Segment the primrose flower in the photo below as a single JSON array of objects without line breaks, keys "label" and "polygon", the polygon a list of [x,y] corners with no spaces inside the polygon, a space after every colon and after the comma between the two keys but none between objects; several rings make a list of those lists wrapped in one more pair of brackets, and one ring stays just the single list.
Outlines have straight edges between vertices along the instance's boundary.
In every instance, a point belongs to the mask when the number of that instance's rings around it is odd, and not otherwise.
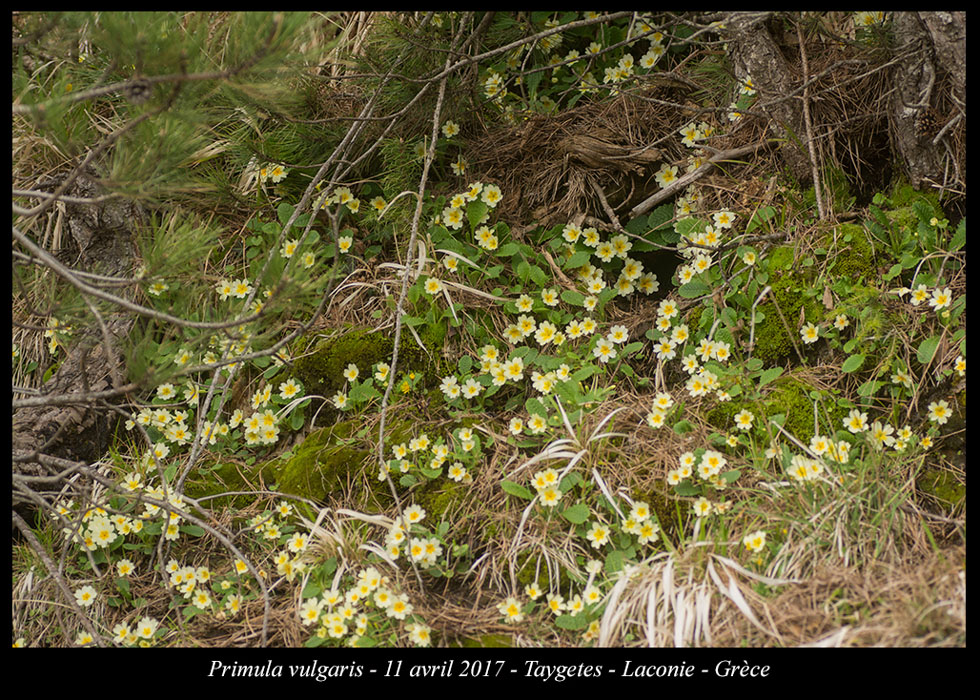
[{"label": "primrose flower", "polygon": [[729,228],[732,226],[736,218],[732,212],[726,211],[715,212],[713,216],[715,226],[722,229]]},{"label": "primrose flower", "polygon": [[590,541],[592,547],[598,549],[609,541],[610,531],[608,527],[594,520],[585,537]]},{"label": "primrose flower", "polygon": [[514,597],[509,597],[497,606],[499,611],[504,617],[505,621],[514,624],[521,622],[524,616],[519,601]]},{"label": "primrose flower", "polygon": [[452,375],[443,378],[440,385],[440,389],[448,400],[452,400],[458,397],[461,392],[461,388],[456,377]]},{"label": "primrose flower", "polygon": [[280,397],[285,400],[289,400],[301,392],[301,386],[296,380],[292,378],[282,383],[279,386]]},{"label": "primrose flower", "polygon": [[553,341],[557,330],[555,325],[548,321],[542,321],[538,326],[535,334],[535,338],[538,343],[543,346],[548,344]]},{"label": "primrose flower", "polygon": [[948,402],[945,400],[941,400],[937,402],[931,402],[928,407],[928,417],[930,421],[942,425],[948,422],[951,412]]},{"label": "primrose flower", "polygon": [[582,233],[580,227],[573,223],[568,223],[564,228],[562,233],[563,239],[569,243],[574,243],[578,240]]},{"label": "primrose flower", "polygon": [[886,423],[884,424],[879,421],[876,421],[872,424],[870,432],[872,440],[872,444],[879,449],[886,445],[891,446],[896,441],[893,435],[894,427]]},{"label": "primrose flower", "polygon": [[465,398],[475,398],[482,392],[483,387],[475,378],[470,378],[461,386],[461,391]]},{"label": "primrose flower", "polygon": [[539,497],[543,506],[548,507],[555,507],[558,503],[563,495],[561,491],[554,487],[546,487],[539,492]]},{"label": "primrose flower", "polygon": [[646,421],[649,426],[654,429],[658,429],[664,425],[666,417],[663,411],[655,408],[647,414]]},{"label": "primrose flower", "polygon": [[534,301],[528,294],[521,294],[521,295],[516,302],[517,310],[522,313],[527,313],[533,310]]},{"label": "primrose flower", "polygon": [[493,208],[502,200],[502,194],[500,188],[496,185],[491,184],[485,187],[481,196],[482,201],[490,207]]},{"label": "primrose flower", "polygon": [[531,434],[538,434],[544,432],[547,427],[547,419],[539,414],[534,414],[529,417],[527,424],[528,429]]},{"label": "primrose flower", "polygon": [[605,364],[617,356],[617,352],[613,344],[607,338],[599,338],[593,350],[593,355],[601,362]]},{"label": "primrose flower", "polygon": [[819,338],[819,328],[812,323],[808,322],[800,331],[803,342],[809,344],[816,342]]},{"label": "primrose flower", "polygon": [[743,544],[745,545],[746,549],[752,552],[759,552],[764,548],[766,540],[766,533],[760,530],[745,535],[743,539]]},{"label": "primrose flower", "polygon": [[698,517],[704,517],[711,514],[713,509],[712,504],[705,496],[700,496],[693,504],[691,509],[693,514]]},{"label": "primrose flower", "polygon": [[82,607],[87,607],[93,604],[97,597],[97,593],[93,587],[89,585],[85,585],[75,591],[76,602]]},{"label": "primrose flower", "polygon": [[930,306],[934,308],[938,312],[950,306],[952,301],[952,293],[949,287],[941,290],[937,288],[933,291],[931,299],[929,301]]},{"label": "primrose flower", "polygon": [[444,289],[443,285],[439,279],[432,277],[427,279],[425,285],[425,289],[426,293],[431,295],[435,295],[439,293]]},{"label": "primrose flower", "polygon": [[611,243],[607,241],[599,243],[596,247],[595,254],[602,262],[606,263],[611,262],[616,253],[615,249]]},{"label": "primrose flower", "polygon": [[656,181],[661,188],[665,188],[666,187],[677,179],[678,168],[675,166],[669,166],[665,163],[655,175]]},{"label": "primrose flower", "polygon": [[927,287],[923,284],[919,284],[912,292],[910,302],[913,306],[917,306],[928,299],[929,295]]},{"label": "primrose flower", "polygon": [[851,409],[847,417],[843,420],[843,424],[851,433],[856,434],[868,430],[867,413],[862,412],[858,409]]},{"label": "primrose flower", "polygon": [[752,423],[754,419],[754,415],[749,411],[744,409],[734,416],[735,423],[738,428],[744,431],[748,430],[752,427]]},{"label": "primrose flower", "polygon": [[451,120],[447,120],[442,127],[442,131],[443,135],[447,138],[451,138],[458,134],[460,129],[459,125],[455,121]]},{"label": "primrose flower", "polygon": [[354,363],[349,363],[347,367],[344,369],[343,374],[347,380],[352,382],[356,380],[359,375],[359,371],[357,367]]},{"label": "primrose flower", "polygon": [[334,406],[338,409],[342,410],[346,408],[348,404],[348,396],[343,391],[337,391],[332,398],[332,402]]}]

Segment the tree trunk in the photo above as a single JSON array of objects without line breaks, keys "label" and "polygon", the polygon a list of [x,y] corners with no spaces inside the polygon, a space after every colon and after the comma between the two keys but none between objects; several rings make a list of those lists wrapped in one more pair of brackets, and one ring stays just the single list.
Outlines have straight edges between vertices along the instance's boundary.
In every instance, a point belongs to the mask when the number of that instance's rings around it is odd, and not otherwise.
[{"label": "tree trunk", "polygon": [[[917,13],[895,13],[894,35],[905,40],[897,50],[910,49],[910,54],[897,64],[892,76],[895,89],[890,106],[891,133],[894,147],[903,162],[911,184],[917,188],[928,184],[965,189],[965,73],[966,69],[965,44],[966,22],[964,12]],[[953,119],[960,120],[935,143],[936,138]]]},{"label": "tree trunk", "polygon": [[[117,416],[106,408],[97,408],[94,401],[81,401],[68,405],[39,405],[19,408],[12,416],[12,445],[14,457],[41,454],[81,462],[97,461],[106,453]],[[141,208],[132,202],[120,199],[111,199],[95,204],[65,204],[72,244],[69,253],[77,253],[77,261],[71,266],[104,275],[131,277],[136,257],[134,224],[144,217]],[[110,390],[125,379],[124,361],[118,346],[133,327],[134,317],[129,311],[101,311],[105,326],[78,329],[66,356],[54,377],[43,387],[41,398]],[[105,191],[93,177],[83,174],[70,186],[65,194],[72,197],[93,198],[104,195]],[[50,471],[37,461],[13,462],[13,472],[29,476],[45,476]],[[113,292],[126,298],[131,295],[131,288],[117,287]],[[26,503],[14,490],[14,506]],[[58,183],[43,183],[48,187]]]}]

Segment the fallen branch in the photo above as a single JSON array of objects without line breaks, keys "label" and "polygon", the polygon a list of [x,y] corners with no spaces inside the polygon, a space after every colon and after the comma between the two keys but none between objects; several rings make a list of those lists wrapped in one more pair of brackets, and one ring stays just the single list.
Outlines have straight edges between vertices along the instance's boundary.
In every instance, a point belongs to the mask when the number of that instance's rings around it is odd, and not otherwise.
[{"label": "fallen branch", "polygon": [[629,212],[630,218],[634,218],[648,212],[654,207],[702,177],[719,163],[753,153],[765,145],[773,143],[775,139],[765,139],[756,143],[729,150],[719,151],[697,169],[685,175],[640,203]]}]

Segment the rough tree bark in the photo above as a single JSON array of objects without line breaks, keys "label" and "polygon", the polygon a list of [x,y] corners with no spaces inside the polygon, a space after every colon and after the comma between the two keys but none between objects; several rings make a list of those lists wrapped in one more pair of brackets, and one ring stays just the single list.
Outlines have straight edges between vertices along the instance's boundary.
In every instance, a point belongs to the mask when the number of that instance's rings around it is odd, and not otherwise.
[{"label": "rough tree bark", "polygon": [[811,180],[811,167],[805,146],[801,141],[805,136],[804,122],[800,100],[785,98],[799,86],[800,78],[799,72],[787,61],[772,34],[767,22],[772,18],[770,14],[747,13],[734,16],[729,25],[733,38],[729,45],[731,58],[738,78],[743,80],[750,76],[759,94],[759,108],[773,119],[776,135],[786,139],[780,147],[780,154],[791,174],[802,183]]},{"label": "rough tree bark", "polygon": [[[21,407],[12,416],[12,448],[14,458],[41,454],[82,462],[96,461],[106,453],[116,417],[110,410],[96,408],[92,402],[82,401],[69,405],[42,405]],[[140,206],[128,200],[114,198],[93,204],[65,203],[66,216],[72,244],[68,249],[78,257],[70,266],[102,275],[128,277],[132,275],[136,258],[134,225],[145,216]],[[125,377],[124,361],[119,348],[122,340],[129,334],[135,319],[131,313],[119,310],[101,313],[105,325],[76,330],[70,350],[54,376],[43,388],[41,398],[110,390]],[[107,194],[92,174],[81,174],[66,192],[67,196],[81,198],[96,198]],[[45,476],[50,470],[33,460],[13,463],[13,472],[29,476]],[[125,298],[131,294],[130,287],[117,287],[112,292]],[[24,503],[14,490],[14,504],[20,511]],[[58,182],[42,183],[54,190]]]},{"label": "rough tree bark", "polygon": [[[966,64],[965,43],[966,25],[965,12],[904,12],[895,14],[895,35],[906,40],[897,48],[910,51],[897,65],[892,76],[895,89],[890,106],[891,131],[894,148],[903,161],[911,184],[919,188],[924,182],[945,183],[950,180],[943,163],[948,152],[954,153],[951,163],[957,171],[953,175],[958,184],[965,186],[965,162],[956,154],[961,148],[950,147],[941,138],[939,143],[934,143],[935,138],[950,121],[960,117],[965,131]],[[949,129],[947,138],[954,138],[962,132]]]},{"label": "rough tree bark", "polygon": [[[885,76],[891,89],[886,115],[892,151],[914,187],[932,186],[965,191],[966,55],[966,12],[893,12],[891,16],[891,32],[897,44],[890,50],[898,59]],[[799,95],[788,97],[802,87],[802,71],[793,54],[799,46],[779,41],[779,25],[790,16],[777,13],[736,13],[728,17],[729,50],[737,78],[751,77],[759,94],[759,101],[753,109],[767,114],[772,120],[776,133],[786,139],[780,148],[780,154],[789,172],[802,183],[812,179],[806,148],[807,137]]]}]

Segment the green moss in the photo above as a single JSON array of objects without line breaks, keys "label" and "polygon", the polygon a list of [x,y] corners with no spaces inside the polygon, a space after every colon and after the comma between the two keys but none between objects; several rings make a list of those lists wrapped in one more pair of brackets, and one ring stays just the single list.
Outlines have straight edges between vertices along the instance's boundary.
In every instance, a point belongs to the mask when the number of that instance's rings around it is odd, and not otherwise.
[{"label": "green moss", "polygon": [[444,478],[439,478],[426,482],[414,491],[412,495],[414,502],[424,508],[426,512],[426,520],[432,523],[438,523],[445,519],[446,513],[456,505],[462,502],[472,493],[471,489],[464,485]]},{"label": "green moss", "polygon": [[[681,539],[683,530],[690,516],[690,510],[686,503],[675,497],[670,492],[652,491],[642,494],[638,494],[637,499],[648,503],[657,520],[664,534],[670,540],[677,544]],[[678,504],[682,505],[678,509]]]},{"label": "green moss", "polygon": [[[798,337],[791,337],[790,332],[796,333],[796,328],[802,308],[807,321],[817,323],[824,318],[825,311],[815,297],[804,293],[812,284],[812,270],[799,272],[792,269],[792,258],[789,258],[788,269],[783,269],[774,261],[770,259],[770,280],[771,290],[765,301],[757,307],[763,318],[755,327],[755,346],[752,354],[769,366],[778,365],[795,353],[793,346]],[[784,258],[785,254],[780,252],[779,257]],[[775,252],[787,247],[779,247]]]},{"label": "green moss", "polygon": [[822,244],[828,251],[828,271],[832,273],[835,279],[867,280],[874,279],[877,273],[875,250],[869,237],[863,226],[856,224],[842,224],[836,227],[823,238]]},{"label": "green moss", "polygon": [[[810,395],[813,390],[811,386],[791,377],[787,377],[774,382],[772,390],[763,400],[763,406],[767,417],[780,413],[786,414],[785,430],[804,443],[808,443],[814,435],[814,400]],[[841,425],[848,412],[827,396],[817,404],[817,424],[822,435],[833,435]]]},{"label": "green moss", "polygon": [[[313,351],[298,358],[294,364],[292,376],[302,383],[306,394],[313,394],[329,398],[345,387],[344,369],[350,364],[355,364],[364,377],[371,372],[373,366],[379,363],[390,363],[394,346],[393,337],[367,328],[355,328],[340,336],[321,341]],[[398,358],[398,373],[413,371],[423,375],[423,386],[432,386],[438,374],[438,363],[432,360],[440,356],[436,349],[440,346],[431,338],[425,338],[433,333],[422,332],[421,336],[426,344],[427,352],[420,348],[410,333],[403,334]],[[334,421],[342,414],[327,403],[317,421],[317,425],[326,425]]]},{"label": "green moss", "polygon": [[[750,411],[757,417],[751,432],[759,440],[768,440],[768,432],[763,419],[779,414],[784,414],[786,418],[783,428],[789,433],[806,444],[814,436],[814,420],[812,387],[792,377],[784,377],[773,383],[769,392],[761,401],[744,402],[732,401],[717,404],[704,415],[707,423],[723,434],[734,432],[734,415],[743,409]],[[818,404],[818,424],[822,434],[833,435],[846,415],[846,411],[840,407],[827,394]]]},{"label": "green moss", "polygon": [[920,490],[956,508],[962,507],[965,502],[965,485],[958,480],[950,471],[938,469],[927,469],[917,478],[917,485]]},{"label": "green moss", "polygon": [[[521,589],[532,583],[538,583],[539,586],[546,587],[551,578],[546,563],[543,559],[543,555],[537,548],[526,552],[519,553],[516,558],[517,580]],[[567,590],[574,586],[581,586],[579,582],[573,582],[565,567],[558,565],[558,590]]]},{"label": "green moss", "polygon": [[910,207],[913,202],[919,200],[926,200],[933,208],[937,212],[936,216],[941,216],[942,210],[938,193],[930,190],[915,190],[907,180],[899,179],[894,183],[888,196],[890,207],[895,208],[899,208]]},{"label": "green moss", "polygon": [[795,258],[795,251],[793,247],[789,245],[782,245],[773,248],[766,256],[766,265],[769,272],[774,273],[792,268]]},{"label": "green moss", "polygon": [[[242,491],[248,489],[248,485],[240,472],[247,468],[232,462],[218,462],[211,464],[203,464],[192,472],[186,481],[185,488],[187,495],[195,499],[230,491]],[[243,495],[226,497],[215,499],[209,499],[208,506],[213,507],[228,505],[236,507],[244,507],[255,498]]]},{"label": "green moss", "polygon": [[356,329],[337,338],[321,341],[313,352],[305,355],[294,361],[293,376],[302,383],[307,394],[317,394],[329,397],[342,388],[345,382],[343,371],[350,363],[356,364],[362,373],[368,373],[372,366],[380,362],[390,362],[393,346],[391,339],[383,334],[373,332],[369,329]]},{"label": "green moss", "polygon": [[332,494],[345,492],[351,483],[369,483],[371,492],[356,499],[358,504],[370,502],[372,497],[383,502],[391,498],[384,483],[373,478],[376,467],[373,451],[369,448],[369,442],[360,442],[351,438],[359,427],[359,421],[350,420],[314,431],[289,454],[268,462],[260,468],[263,479],[268,483],[275,483],[280,491],[324,502]]}]

